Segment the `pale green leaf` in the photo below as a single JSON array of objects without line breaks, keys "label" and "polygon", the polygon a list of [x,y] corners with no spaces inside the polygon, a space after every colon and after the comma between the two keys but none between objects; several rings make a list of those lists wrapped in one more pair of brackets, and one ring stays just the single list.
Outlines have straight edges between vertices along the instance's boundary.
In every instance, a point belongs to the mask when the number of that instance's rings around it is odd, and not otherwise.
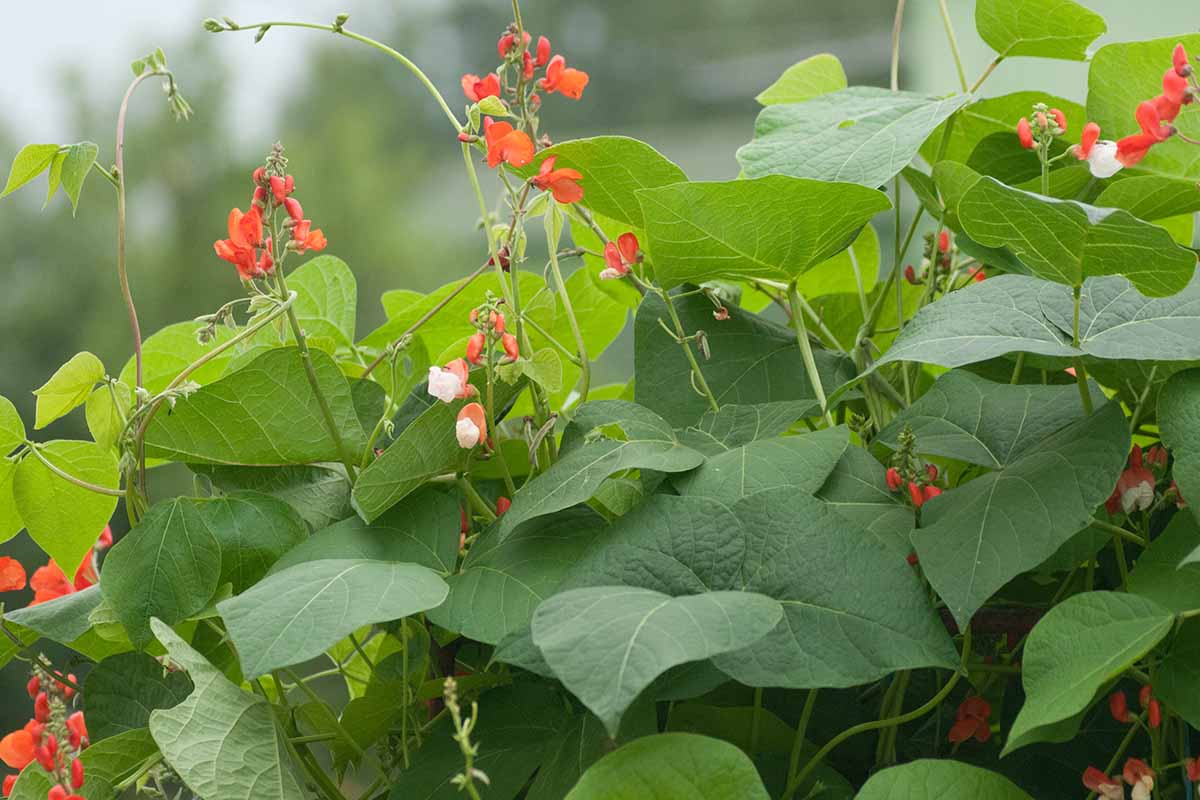
[{"label": "pale green leaf", "polygon": [[836,56],[828,53],[821,53],[805,59],[787,68],[777,80],[757,95],[756,101],[765,106],[783,103],[796,103],[805,101],[814,97],[847,88],[847,80],[843,67]]},{"label": "pale green leaf", "polygon": [[26,435],[24,424],[14,405],[6,398],[0,395],[0,456],[7,455],[25,443]]},{"label": "pale green leaf", "polygon": [[[203,326],[195,322],[180,322],[165,327],[157,331],[143,342],[143,386],[153,394],[163,391],[183,370],[235,335],[236,331],[222,325],[216,327],[213,340],[205,345],[197,340],[197,331]],[[212,382],[222,375],[232,360],[234,351],[228,350],[215,356],[187,376],[188,381],[203,385]],[[124,364],[119,379],[128,386],[134,388],[136,381],[136,361],[132,357]]]},{"label": "pale green leaf", "polygon": [[83,184],[96,160],[99,149],[95,143],[85,141],[70,145],[62,164],[60,176],[62,188],[71,201],[73,212],[77,209],[79,197]]},{"label": "pale green leaf", "polygon": [[24,147],[16,156],[13,162],[4,191],[0,193],[0,198],[7,195],[39,175],[49,167],[55,156],[60,151],[60,146],[55,144],[32,144]]},{"label": "pale green leaf", "polygon": [[35,429],[40,429],[84,403],[96,383],[103,379],[105,372],[104,367],[100,359],[91,353],[85,351],[74,356],[54,373],[49,380],[34,392],[37,399]]},{"label": "pale green leaf", "polygon": [[998,53],[999,58],[1027,56],[1082,61],[1086,59],[1088,46],[1108,30],[1104,18],[1072,0],[977,0],[975,10],[976,27],[982,39]]},{"label": "pale green leaf", "polygon": [[357,290],[355,277],[344,261],[332,255],[322,255],[310,260],[288,275],[288,288],[297,292],[294,308],[302,329],[309,336],[331,339],[339,346],[350,347],[355,341]]}]

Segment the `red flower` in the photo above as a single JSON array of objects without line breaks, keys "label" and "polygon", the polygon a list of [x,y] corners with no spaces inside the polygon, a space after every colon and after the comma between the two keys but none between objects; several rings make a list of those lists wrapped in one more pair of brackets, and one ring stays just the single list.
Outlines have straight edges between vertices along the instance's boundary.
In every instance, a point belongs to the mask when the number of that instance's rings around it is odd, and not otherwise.
[{"label": "red flower", "polygon": [[243,214],[237,207],[231,210],[227,223],[229,238],[214,242],[214,249],[219,257],[236,266],[241,277],[246,281],[263,274],[256,260],[256,249],[262,241],[262,211],[257,205],[253,205],[248,213]]},{"label": "red flower", "polygon": [[535,70],[534,58],[527,49],[523,54],[523,76],[526,81],[531,80],[534,74]]},{"label": "red flower", "polygon": [[485,337],[482,332],[478,332],[470,337],[466,346],[465,354],[466,360],[473,364],[480,364],[482,354],[485,344]]},{"label": "red flower", "polygon": [[10,557],[0,557],[0,592],[16,591],[25,588],[26,582],[26,572],[21,563]]},{"label": "red flower", "polygon": [[[67,790],[60,785],[55,785],[48,791],[47,800],[68,800],[68,795]],[[53,771],[53,763],[50,767],[46,767],[47,771]]]},{"label": "red flower", "polygon": [[94,549],[100,551],[105,551],[113,545],[113,535],[111,529],[111,527],[106,525],[104,529],[98,538],[94,546]]},{"label": "red flower", "polygon": [[75,789],[79,789],[83,787],[85,776],[83,762],[77,758],[72,761],[71,768],[71,786]]},{"label": "red flower", "polygon": [[991,730],[987,720],[991,712],[991,706],[986,700],[978,696],[969,696],[961,703],[956,712],[956,721],[948,733],[948,740],[953,743],[959,743],[964,742],[973,737],[980,742],[987,742],[991,735]]},{"label": "red flower", "polygon": [[501,337],[501,344],[507,358],[515,362],[519,357],[519,347],[515,336],[509,333],[504,333]]},{"label": "red flower", "polygon": [[938,241],[938,250],[943,254],[949,252],[951,243],[949,230],[943,229],[939,232]]},{"label": "red flower", "polygon": [[476,402],[472,402],[463,407],[459,413],[456,422],[456,437],[460,447],[470,449],[486,439],[487,431],[486,415],[483,406]]},{"label": "red flower", "polygon": [[937,480],[939,473],[937,466],[931,463],[925,465],[925,470],[928,477],[931,482]]},{"label": "red flower", "polygon": [[21,770],[34,760],[34,752],[36,748],[32,735],[24,728],[10,733],[0,740],[0,759],[9,767],[17,770]]},{"label": "red flower", "polygon": [[923,497],[923,501],[928,501],[935,497],[940,495],[943,491],[938,487],[929,485],[924,487],[922,491]]},{"label": "red flower", "polygon": [[1068,127],[1067,121],[1064,112],[1057,108],[1050,108],[1049,113],[1054,119],[1057,125],[1064,133],[1067,131]]},{"label": "red flower", "polygon": [[604,255],[606,267],[600,274],[600,279],[612,279],[624,277],[630,270],[633,264],[639,261],[640,245],[634,233],[626,232],[619,236],[616,242],[610,241],[605,244]]},{"label": "red flower", "polygon": [[1166,468],[1168,461],[1168,455],[1166,450],[1160,445],[1156,444],[1144,453],[1144,460],[1152,469],[1161,470]]},{"label": "red flower", "polygon": [[1135,165],[1143,159],[1153,145],[1163,141],[1157,135],[1149,133],[1142,133],[1128,136],[1118,140],[1116,158],[1121,165],[1128,167]]},{"label": "red flower", "polygon": [[888,488],[892,491],[897,491],[903,483],[903,479],[898,471],[895,467],[889,467],[886,472],[885,478]]},{"label": "red flower", "polygon": [[1095,792],[1107,800],[1124,800],[1124,791],[1118,781],[1090,765],[1083,774],[1082,779],[1085,788]]},{"label": "red flower", "polygon": [[913,266],[910,264],[905,267],[903,275],[906,281],[912,285],[921,285],[922,281],[918,277]]},{"label": "red flower", "polygon": [[40,681],[37,675],[33,675],[27,683],[26,688],[28,694],[31,699],[36,698],[41,689]]},{"label": "red flower", "polygon": [[89,737],[83,712],[81,711],[76,711],[66,718],[66,724],[69,734],[72,746],[76,749],[80,749],[80,745],[86,745],[88,741]]},{"label": "red flower", "polygon": [[1140,445],[1134,445],[1128,458],[1127,467],[1122,473],[1112,494],[1105,504],[1108,514],[1115,514],[1122,511],[1127,514],[1136,511],[1143,511],[1151,507],[1154,500],[1156,478],[1153,472],[1143,464],[1143,453]]},{"label": "red flower", "polygon": [[1174,131],[1169,124],[1164,126],[1158,110],[1154,102],[1146,101],[1139,104],[1135,113],[1136,118],[1143,133],[1150,135],[1158,142],[1164,141],[1171,136]]},{"label": "red flower", "polygon": [[499,98],[501,91],[499,77],[493,72],[482,78],[473,74],[464,74],[461,79],[461,85],[465,96],[473,102],[477,103],[485,98],[494,96]]},{"label": "red flower", "polygon": [[1021,146],[1027,149],[1032,149],[1035,145],[1030,124],[1026,118],[1022,117],[1019,121],[1016,128],[1019,142]]},{"label": "red flower", "polygon": [[1119,690],[1112,693],[1109,698],[1109,709],[1112,716],[1116,721],[1125,724],[1129,723],[1131,719],[1128,709],[1128,705],[1126,696],[1124,692]]},{"label": "red flower", "polygon": [[35,720],[40,723],[45,723],[49,720],[51,712],[49,701],[49,697],[46,691],[40,691],[35,699],[34,706],[34,712]]},{"label": "red flower", "polygon": [[1157,729],[1161,724],[1162,719],[1160,702],[1155,699],[1151,699],[1147,708],[1147,720],[1150,728]]},{"label": "red flower", "polygon": [[1172,56],[1173,67],[1177,75],[1184,77],[1188,77],[1192,72],[1192,68],[1189,62],[1186,51],[1182,43],[1178,43],[1174,48]]},{"label": "red flower", "polygon": [[289,175],[284,177],[274,176],[269,177],[269,184],[276,204],[282,205],[287,197],[294,192],[295,185],[293,176]]},{"label": "red flower", "polygon": [[583,196],[583,190],[578,183],[583,177],[581,173],[576,170],[568,168],[554,169],[557,156],[549,156],[543,160],[538,173],[531,180],[534,186],[542,190],[549,190],[557,202],[567,204],[580,200]]},{"label": "red flower", "polygon": [[539,67],[543,66],[549,61],[551,54],[551,43],[547,37],[543,36],[539,36],[536,48],[536,55],[535,66]]},{"label": "red flower", "polygon": [[[498,53],[501,58],[506,58],[515,43],[515,35],[510,32],[502,35],[499,39],[497,45],[497,49]],[[523,39],[526,47],[531,39],[531,34],[527,31],[523,31]]]},{"label": "red flower", "polygon": [[51,559],[46,566],[38,568],[33,574],[29,583],[35,594],[30,606],[50,601],[75,592],[75,588],[55,562]]},{"label": "red flower", "polygon": [[924,504],[926,498],[920,486],[914,482],[909,482],[908,487],[909,493],[914,507],[919,508]]},{"label": "red flower", "polygon": [[507,122],[493,122],[490,117],[485,117],[484,130],[489,167],[496,168],[502,161],[519,168],[528,164],[533,160],[534,146],[529,136],[522,131],[516,130]]},{"label": "red flower", "polygon": [[572,99],[579,100],[585,87],[589,80],[588,74],[580,70],[566,67],[565,58],[560,54],[550,59],[546,69],[546,75],[539,83],[540,88],[548,93],[559,92]]},{"label": "red flower", "polygon": [[6,776],[5,777],[3,783],[3,797],[8,798],[11,794],[19,775],[11,774]]},{"label": "red flower", "polygon": [[324,249],[327,245],[327,240],[321,229],[311,230],[311,220],[302,220],[292,227],[292,237],[288,247],[302,254],[308,250],[319,251]]},{"label": "red flower", "polygon": [[497,516],[501,516],[511,508],[512,503],[510,499],[504,496],[501,496],[497,498],[495,506]]},{"label": "red flower", "polygon": [[1190,759],[1186,759],[1184,763],[1187,775],[1189,780],[1195,782],[1200,782],[1200,756]]},{"label": "red flower", "polygon": [[1149,800],[1151,791],[1153,790],[1156,774],[1145,761],[1135,758],[1129,758],[1125,763],[1122,773],[1122,777],[1133,789],[1131,793],[1132,800]]}]

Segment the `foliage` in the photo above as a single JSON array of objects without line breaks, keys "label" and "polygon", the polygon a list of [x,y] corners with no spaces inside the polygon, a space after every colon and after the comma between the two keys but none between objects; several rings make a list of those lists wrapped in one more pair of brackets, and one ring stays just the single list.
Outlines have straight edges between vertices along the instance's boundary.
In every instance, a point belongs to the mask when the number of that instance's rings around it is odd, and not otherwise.
[{"label": "foliage", "polygon": [[[101,167],[97,144],[31,144],[16,153],[4,195],[47,174],[49,203],[61,187],[75,210],[92,172],[117,194],[117,269],[135,348],[124,365],[81,351],[38,387],[32,425],[0,397],[0,541],[25,530],[51,559],[30,576],[12,557],[0,557],[0,592],[32,587],[34,603],[2,612],[0,663],[30,664],[31,724],[0,739],[15,798],[479,798],[895,798],[1076,796],[1189,796],[1200,777],[1195,686],[1200,638],[1200,527],[1185,499],[1200,491],[1200,323],[1193,230],[1197,85],[1187,55],[1197,37],[1106,45],[1091,62],[1085,108],[1032,90],[986,99],[981,86],[1006,58],[1085,59],[1105,20],[1073,1],[976,2],[977,33],[998,54],[979,79],[943,96],[851,85],[835,55],[810,56],[769,85],[736,181],[696,182],[647,143],[614,134],[550,143],[542,114],[589,93],[590,76],[515,19],[497,43],[498,67],[461,78],[466,107],[456,110],[406,56],[347,28],[346,15],[313,27],[385,52],[419,80],[453,128],[485,233],[472,263],[428,295],[401,286],[382,297],[389,321],[369,333],[358,330],[358,278],[308,216],[299,202],[304,170],[278,143],[252,172],[249,204],[230,213],[214,253],[234,268],[245,292],[206,315],[141,336],[125,260],[124,116],[133,89],[158,80],[177,119],[192,112],[161,50],[139,59],[119,117],[116,166]],[[619,385],[597,385],[592,367],[627,326],[633,331],[634,371]],[[921,203],[907,231],[896,226],[892,268],[881,276],[876,219],[901,207],[906,185]],[[282,36],[299,23],[240,23],[205,19],[208,32]],[[91,439],[36,439],[38,431],[69,415],[84,416]],[[164,491],[169,464],[192,475],[191,492]],[[119,505],[132,529],[115,543],[107,524]],[[41,639],[71,649],[78,659],[51,662]],[[482,169],[500,177],[500,203],[484,195]]]}]

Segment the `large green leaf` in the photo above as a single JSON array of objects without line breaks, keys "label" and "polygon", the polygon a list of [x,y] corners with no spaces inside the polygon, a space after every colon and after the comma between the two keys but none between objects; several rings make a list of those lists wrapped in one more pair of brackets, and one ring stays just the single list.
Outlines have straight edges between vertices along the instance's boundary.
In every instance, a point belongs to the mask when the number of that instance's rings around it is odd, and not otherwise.
[{"label": "large green leaf", "polygon": [[829,181],[846,181],[872,188],[885,184],[911,162],[920,147],[939,124],[969,101],[969,96],[957,95],[943,99],[907,92],[894,92],[878,87],[855,86],[798,103],[768,106],[757,117],[754,139],[738,150],[737,159],[750,178],[778,174]]},{"label": "large green leaf", "polygon": [[589,768],[567,796],[565,800],[730,800],[768,800],[769,796],[751,759],[736,747],[720,740],[686,733],[667,733],[641,738],[618,749]]},{"label": "large green leaf", "polygon": [[787,431],[809,408],[810,404],[796,401],[782,401],[753,405],[724,405],[717,411],[706,412],[697,423],[679,432],[680,440],[709,457],[738,448],[755,441],[777,437]]},{"label": "large green leaf", "polygon": [[411,494],[372,523],[366,523],[356,516],[342,520],[318,531],[282,556],[270,571],[277,572],[305,562],[326,559],[361,559],[415,563],[443,574],[449,574],[454,568],[458,551],[458,537],[460,529],[460,505],[453,496],[430,487],[424,487]]},{"label": "large green leaf", "polygon": [[1032,800],[1030,796],[1002,775],[965,763],[949,760],[922,759],[907,764],[891,767],[874,774],[857,795],[856,800],[942,800],[946,798],[960,798],[974,800]]},{"label": "large green leaf", "polygon": [[730,279],[763,278],[788,281],[847,248],[874,214],[891,207],[887,198],[880,191],[854,184],[775,175],[753,180],[682,183],[636,193],[645,215],[646,247],[653,261],[655,278],[666,288],[720,278]]},{"label": "large green leaf", "polygon": [[1104,18],[1072,0],[977,0],[975,11],[976,27],[982,39],[997,52],[1000,59],[1015,56],[1030,56],[1081,61],[1086,60],[1088,46],[1107,31]]},{"label": "large green leaf", "polygon": [[1019,275],[1001,275],[959,290],[925,307],[909,323],[874,367],[900,360],[935,364],[951,368],[984,361],[1016,351],[1058,358],[1065,365],[1079,355],[1097,359],[1120,359],[1167,362],[1200,360],[1200,279],[1194,279],[1182,292],[1167,298],[1147,298],[1135,290],[1126,279],[1114,276],[1088,279],[1082,288],[1080,322],[1080,350],[1071,346],[1073,306],[1070,290],[1061,285]]},{"label": "large green leaf", "polygon": [[[178,401],[171,413],[159,412],[148,427],[145,440],[149,456],[198,463],[256,465],[280,465],[339,460],[343,458],[328,429],[318,401],[306,375],[303,359],[298,349],[289,347],[268,350],[244,367]],[[320,350],[310,352],[318,383],[348,453],[359,454],[365,446],[366,436],[356,414],[349,385],[332,359]]]},{"label": "large green leaf", "polygon": [[525,800],[562,800],[590,766],[612,751],[614,747],[644,736],[658,733],[657,705],[651,700],[636,703],[624,717],[621,729],[615,741],[609,737],[602,724],[594,715],[584,710],[575,716],[559,734],[557,745],[551,745]]},{"label": "large green leaf", "polygon": [[251,467],[216,465],[192,465],[193,470],[207,477],[216,489],[227,493],[250,491],[271,496],[282,501],[295,510],[313,530],[325,528],[353,514],[350,502],[351,485],[343,465],[334,463],[321,464],[274,467]]},{"label": "large green leaf", "polygon": [[354,559],[325,559],[298,564],[273,574],[240,595],[218,603],[217,608],[238,651],[245,677],[251,678],[313,658],[361,626],[407,616],[439,605],[446,598],[447,586],[435,572],[419,565]]},{"label": "large green leaf", "polygon": [[24,424],[14,405],[6,398],[0,395],[0,455],[6,455],[25,443],[26,435]]},{"label": "large green leaf", "polygon": [[764,595],[726,591],[674,597],[651,590],[622,586],[576,589],[554,595],[539,605],[532,619],[532,639],[557,677],[604,723],[610,734],[615,736],[622,714],[644,688],[670,667],[746,647],[773,629],[783,614],[778,602]]},{"label": "large green leaf", "polygon": [[89,615],[102,601],[99,587],[89,587],[51,600],[6,612],[3,617],[6,621],[35,632],[44,637],[63,644],[69,644],[83,636],[90,629]]},{"label": "large green leaf", "polygon": [[1078,288],[1088,276],[1123,275],[1143,294],[1151,296],[1166,296],[1181,291],[1195,275],[1196,254],[1176,244],[1163,228],[1141,221],[1125,211],[1099,208],[1068,200],[1049,198],[1007,186],[993,178],[985,177],[975,183],[958,202],[957,215],[968,236],[987,247],[1007,247],[1038,277]]},{"label": "large green leaf", "polygon": [[896,558],[905,558],[911,551],[909,534],[913,526],[913,513],[887,485],[885,467],[865,449],[858,447],[848,447],[816,496],[838,514],[873,534],[880,543],[892,550]]},{"label": "large green leaf", "polygon": [[[814,413],[816,402],[793,331],[738,308],[730,306],[728,320],[714,321],[711,302],[702,295],[673,300],[687,336],[704,329],[712,358],[698,358],[700,367],[719,404],[757,404],[784,401],[805,401],[808,405],[808,414]],[[638,310],[634,325],[635,399],[677,427],[695,424],[710,408],[705,398],[691,389],[691,368],[678,342],[661,327],[659,320],[668,321],[667,309],[659,297],[647,294]],[[816,348],[815,359],[826,391],[851,379],[854,374],[853,364],[844,356]]]},{"label": "large green leaf", "polygon": [[777,80],[755,97],[756,101],[765,106],[783,103],[796,103],[805,101],[814,97],[847,88],[847,80],[843,67],[836,56],[828,53],[821,53],[805,59],[787,68]]},{"label": "large green leaf", "polygon": [[[1066,142],[1078,142],[1078,135],[1086,115],[1083,106],[1065,98],[1049,95],[1040,91],[1019,91],[993,98],[981,99],[962,108],[951,129],[945,151],[939,158],[942,136],[946,128],[945,123],[927,139],[921,150],[922,155],[930,165],[942,160],[966,164],[981,141],[997,133],[1004,133],[1015,143],[1015,121],[1031,113],[1034,103],[1044,103],[1063,111],[1069,122],[1068,131],[1058,140]],[[1037,159],[1023,150],[1026,160],[1037,166]]]},{"label": "large green leaf", "polygon": [[[400,432],[393,443],[360,474],[352,492],[353,502],[360,515],[369,522],[377,519],[386,511],[430,479],[452,471],[468,457],[469,453],[458,444],[455,432],[455,419],[466,402],[443,403],[423,395],[414,401],[414,408],[429,402],[415,419]],[[511,385],[501,381],[495,385],[493,395],[498,418],[524,388],[524,380]],[[480,370],[471,377],[475,385],[485,381]],[[488,433],[500,444],[497,432]]]},{"label": "large green leaf", "polygon": [[1022,680],[1026,698],[1009,734],[1004,753],[1046,738],[1047,728],[1073,716],[1089,705],[1103,686],[1121,673],[1158,643],[1170,630],[1175,620],[1175,614],[1150,600],[1133,595],[1111,592],[1086,592],[1069,598],[1053,608],[1038,622],[1028,637],[1023,656]]},{"label": "large green leaf", "polygon": [[1155,175],[1129,176],[1110,183],[1093,201],[1095,206],[1120,208],[1143,220],[1163,220],[1183,214],[1190,214],[1200,209],[1200,190],[1195,181],[1185,180]]},{"label": "large green leaf", "polygon": [[542,151],[526,171],[531,175],[547,157],[557,157],[554,168],[572,168],[584,175],[580,183],[584,189],[584,205],[609,218],[637,228],[644,228],[643,213],[635,194],[638,190],[654,188],[687,181],[684,171],[649,145],[636,139],[619,136],[600,136],[562,142]]},{"label": "large green leaf", "polygon": [[[500,519],[491,535],[502,542],[523,522],[587,501],[607,477],[620,470],[635,469],[680,472],[695,468],[703,462],[703,456],[680,442],[668,423],[645,409],[624,401],[597,401],[580,407],[575,420],[592,418],[594,427],[604,434],[604,425],[613,425],[622,429],[623,438],[609,438],[605,435],[584,442],[577,447],[567,448],[565,441],[561,458],[548,469],[525,484],[512,498],[512,506]],[[635,423],[626,420],[631,406],[641,419]]]},{"label": "large green leaf", "polygon": [[12,461],[5,457],[0,457],[0,543],[7,541],[13,537],[24,528],[24,522],[20,517],[13,491],[13,485],[18,466],[17,462]]},{"label": "large green leaf", "polygon": [[899,669],[922,666],[954,666],[956,657],[944,627],[933,611],[926,591],[895,546],[893,533],[877,534],[859,527],[828,504],[785,485],[754,494],[730,506],[708,498],[656,495],[617,522],[592,544],[563,584],[564,588],[624,584],[675,595],[728,590],[762,593],[782,602],[785,617],[771,633],[750,647],[716,659],[720,668],[745,684],[799,687],[860,685]]},{"label": "large green leaf", "polygon": [[445,603],[428,613],[429,619],[437,625],[477,641],[495,644],[508,635],[526,629],[538,605],[558,588],[564,576],[599,533],[603,520],[588,508],[578,508],[532,520],[502,542],[496,536],[484,536],[471,549],[461,571],[448,578],[450,593]]},{"label": "large green leaf", "polygon": [[[1100,124],[1104,138],[1115,140],[1140,131],[1133,112],[1140,102],[1161,94],[1163,73],[1171,65],[1172,51],[1176,43],[1182,43],[1190,54],[1200,51],[1200,34],[1193,33],[1146,41],[1120,42],[1105,45],[1096,51],[1091,61],[1088,76],[1087,118]],[[1156,145],[1134,169],[1140,173],[1153,173],[1182,178],[1194,179],[1200,176],[1200,149],[1175,136]],[[1173,123],[1185,135],[1195,139],[1200,133],[1200,113],[1194,104],[1185,107]]]},{"label": "large green leaf", "polygon": [[1200,620],[1190,619],[1179,628],[1169,651],[1154,673],[1154,694],[1173,711],[1179,714],[1193,728],[1200,726],[1200,694],[1195,690],[1200,680]]},{"label": "large green leaf", "polygon": [[143,653],[130,652],[112,656],[103,660],[88,673],[83,694],[90,738],[95,742],[129,731],[147,728],[151,711],[161,708],[172,708],[187,697],[193,690],[193,683],[185,673],[167,671],[156,658]]},{"label": "large green leaf", "polygon": [[994,592],[1020,573],[1037,566],[1086,525],[1097,506],[1109,496],[1123,468],[1129,448],[1128,425],[1119,404],[1114,402],[1049,436],[1001,468],[948,491],[924,504],[920,528],[911,537],[927,579],[944,601],[961,629]]},{"label": "large green leaf", "polygon": [[170,709],[157,709],[150,713],[149,729],[165,760],[194,793],[205,800],[301,800],[305,797],[289,768],[270,704],[262,698],[248,694],[227,680],[222,674],[161,621],[152,620],[153,635],[164,645],[173,663],[183,666],[196,687],[187,699]]},{"label": "large green leaf", "polygon": [[[1172,474],[1183,498],[1200,500],[1200,369],[1191,369],[1176,373],[1167,381],[1158,398],[1157,414],[1163,442],[1170,448],[1174,458]],[[1197,506],[1193,503],[1190,507],[1191,513],[1197,513]]]},{"label": "large green leaf", "polygon": [[[211,352],[217,346],[236,335],[236,331],[222,325],[216,327],[212,341],[202,344],[197,337],[197,331],[203,326],[199,323],[193,321],[171,324],[157,331],[143,342],[143,386],[153,394],[163,391],[185,368]],[[221,376],[233,358],[234,350],[228,350],[214,356],[202,366],[189,374],[187,380],[201,385],[210,383]],[[122,368],[119,379],[132,388],[136,381],[136,362],[132,356]]]},{"label": "large green leaf", "polygon": [[40,429],[84,403],[96,383],[103,379],[105,372],[103,364],[97,356],[85,351],[75,355],[56,371],[45,384],[33,391],[37,399],[35,429]]},{"label": "large green leaf", "polygon": [[[1002,468],[1038,445],[1048,436],[1084,415],[1078,389],[1075,385],[1015,385],[995,383],[970,372],[955,370],[939,377],[935,384],[910,407],[901,411],[878,435],[877,440],[897,450],[899,433],[907,426],[916,437],[916,452],[960,460],[991,468]],[[1106,399],[1102,391],[1092,386],[1092,401],[1099,406]]]},{"label": "large green leaf", "polygon": [[[33,453],[28,453],[20,462],[13,477],[12,490],[17,511],[31,537],[68,574],[73,574],[108,522],[116,506],[117,497],[92,491],[68,481],[54,472]],[[68,475],[101,487],[116,489],[119,483],[118,467],[114,454],[91,441],[55,440],[37,446],[38,451],[46,460]]]},{"label": "large green leaf", "polygon": [[[93,742],[78,756],[85,768],[85,784],[77,793],[86,800],[112,800],[119,794],[114,787],[140,776],[149,764],[158,759],[158,749],[146,728],[130,731],[98,741],[91,729],[91,718],[88,723]],[[49,775],[33,762],[23,770],[8,800],[45,800],[51,787]]]},{"label": "large green leaf", "polygon": [[357,286],[353,273],[343,260],[331,255],[321,255],[307,262],[288,276],[288,287],[298,293],[294,309],[302,327],[307,335],[332,340],[339,346],[352,346],[355,340]]},{"label": "large green leaf", "polygon": [[1200,608],[1200,566],[1190,557],[1200,549],[1200,526],[1193,515],[1179,512],[1138,558],[1135,567],[1128,576],[1127,587],[1129,592],[1148,598],[1164,608],[1180,613]]},{"label": "large green leaf", "polygon": [[705,497],[731,504],[759,491],[784,486],[809,494],[815,494],[825,482],[849,444],[849,431],[843,425],[797,436],[761,439],[710,457],[696,470],[676,479],[674,483],[682,496]]}]

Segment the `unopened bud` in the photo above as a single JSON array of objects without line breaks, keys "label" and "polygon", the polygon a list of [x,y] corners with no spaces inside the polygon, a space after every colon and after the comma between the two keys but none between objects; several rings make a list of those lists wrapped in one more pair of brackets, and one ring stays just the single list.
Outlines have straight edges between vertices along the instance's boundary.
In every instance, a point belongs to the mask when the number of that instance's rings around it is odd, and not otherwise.
[{"label": "unopened bud", "polygon": [[216,33],[223,32],[225,29],[221,22],[213,18],[206,18],[202,24],[204,30],[211,33]]},{"label": "unopened bud", "polygon": [[264,26],[260,27],[254,38],[254,43],[257,43],[261,42],[271,27],[268,25]]},{"label": "unopened bud", "polygon": [[334,30],[337,32],[341,32],[343,27],[348,20],[350,16],[348,13],[340,13],[335,18],[333,25]]}]

